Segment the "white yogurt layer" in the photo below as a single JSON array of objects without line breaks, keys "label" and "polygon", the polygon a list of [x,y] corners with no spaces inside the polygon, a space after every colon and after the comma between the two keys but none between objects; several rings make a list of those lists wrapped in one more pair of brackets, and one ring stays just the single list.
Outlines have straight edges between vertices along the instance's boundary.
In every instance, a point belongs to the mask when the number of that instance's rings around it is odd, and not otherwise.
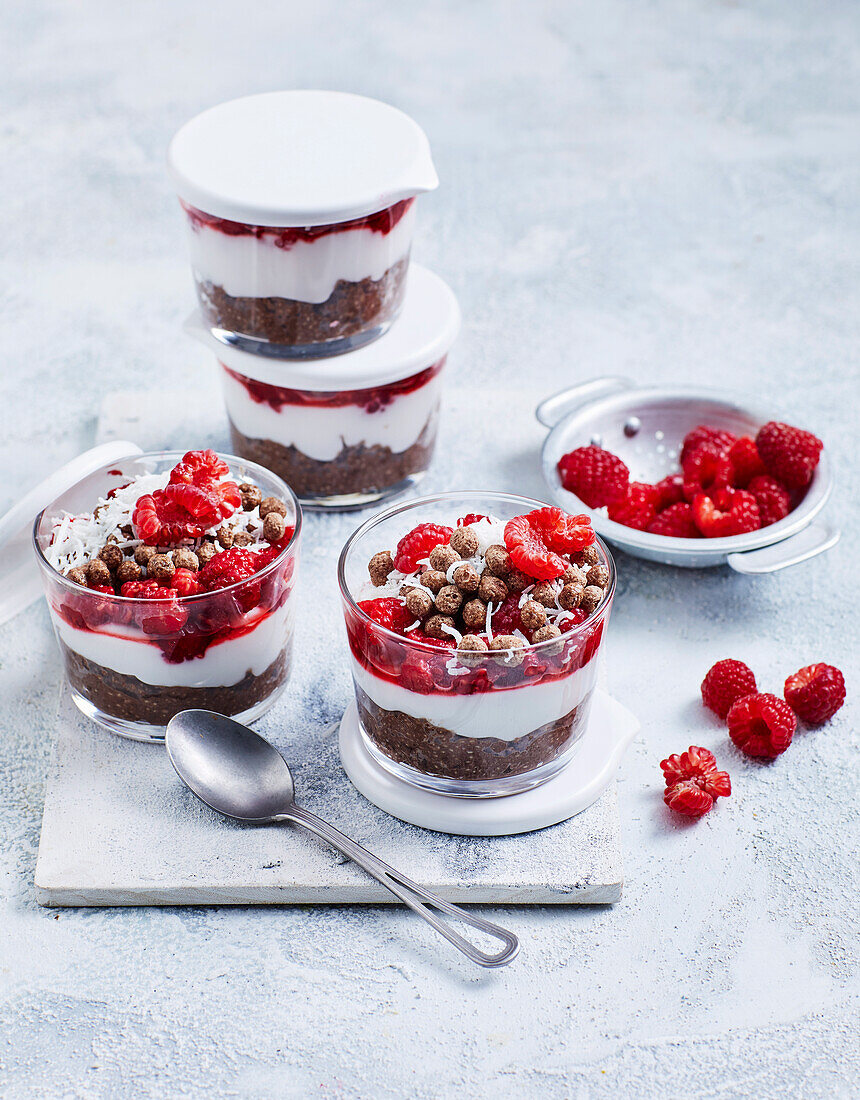
[{"label": "white yogurt layer", "polygon": [[247,389],[226,370],[222,370],[222,382],[227,412],[234,426],[247,438],[271,440],[286,447],[293,446],[303,454],[316,461],[331,461],[339,455],[345,446],[380,445],[400,454],[416,443],[440,399],[442,371],[438,373],[419,389],[396,397],[388,406],[375,412],[368,412],[361,406],[323,407],[283,406],[279,412],[267,404],[254,401]]},{"label": "white yogurt layer", "polygon": [[191,264],[197,280],[222,287],[231,297],[278,297],[312,303],[322,303],[331,296],[338,281],[358,282],[367,278],[378,281],[388,269],[408,255],[413,235],[415,208],[414,203],[387,235],[367,228],[330,233],[311,241],[298,241],[288,248],[278,248],[272,236],[232,236],[206,225],[189,225]]},{"label": "white yogurt layer", "polygon": [[132,676],[145,683],[158,686],[209,687],[229,687],[242,680],[249,671],[254,675],[261,675],[276,658],[288,639],[292,626],[292,612],[288,601],[265,618],[256,609],[247,616],[248,626],[257,621],[257,625],[247,633],[210,646],[202,656],[174,664],[167,661],[158,646],[139,630],[129,627],[110,625],[111,633],[81,630],[72,626],[51,609],[51,615],[57,635],[67,647],[86,659],[123,675]]},{"label": "white yogurt layer", "polygon": [[438,694],[421,695],[370,673],[351,657],[355,683],[383,710],[399,711],[418,719],[422,719],[464,737],[481,738],[492,737],[507,741],[512,741],[546,724],[556,721],[568,713],[589,695],[596,681],[598,661],[596,657],[567,677],[503,690],[495,690],[474,695]]}]

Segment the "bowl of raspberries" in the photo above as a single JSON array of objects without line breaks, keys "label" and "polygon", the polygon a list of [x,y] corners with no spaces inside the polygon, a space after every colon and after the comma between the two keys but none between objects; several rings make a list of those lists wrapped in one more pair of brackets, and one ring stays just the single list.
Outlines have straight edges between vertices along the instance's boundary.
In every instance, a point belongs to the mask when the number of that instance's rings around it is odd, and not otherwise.
[{"label": "bowl of raspberries", "polygon": [[547,398],[537,409],[537,418],[551,429],[542,450],[543,473],[558,503],[567,510],[588,512],[597,533],[632,555],[670,565],[696,568],[727,564],[741,573],[765,573],[799,563],[832,547],[839,538],[838,531],[816,519],[830,497],[832,481],[823,441],[810,429],[781,421],[775,411],[715,390],[690,387],[640,387],[623,378],[599,378]]}]

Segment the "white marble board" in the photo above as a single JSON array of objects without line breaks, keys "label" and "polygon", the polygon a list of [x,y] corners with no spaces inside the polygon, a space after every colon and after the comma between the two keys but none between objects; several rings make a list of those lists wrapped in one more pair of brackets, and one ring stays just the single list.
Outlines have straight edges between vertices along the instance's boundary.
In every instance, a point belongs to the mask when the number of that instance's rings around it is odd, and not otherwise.
[{"label": "white marble board", "polygon": [[[292,828],[245,828],[214,815],[179,784],[162,748],[120,740],[87,721],[64,697],[57,712],[58,741],[47,790],[36,877],[38,900],[54,906],[280,903],[378,903],[392,900],[388,893],[328,847]],[[299,610],[294,665],[289,689],[270,713],[255,726],[282,749],[294,770],[299,800],[419,881],[451,899],[470,902],[565,903],[610,903],[620,898],[622,874],[615,782],[593,806],[570,821],[539,832],[506,838],[454,837],[409,826],[378,810],[353,789],[342,770],[337,751],[336,722],[351,696],[341,614],[332,578],[340,545],[366,514],[307,515],[298,590]],[[163,393],[107,394],[99,423],[97,441],[126,437],[146,449],[194,444],[229,449],[219,396]],[[531,414],[532,400],[520,392],[500,390],[484,398],[506,422],[505,446],[486,453],[481,482],[506,487],[506,456],[535,446],[542,435]],[[442,446],[466,427],[475,407],[475,390],[451,389],[446,395]],[[540,492],[533,482],[522,490]]]}]

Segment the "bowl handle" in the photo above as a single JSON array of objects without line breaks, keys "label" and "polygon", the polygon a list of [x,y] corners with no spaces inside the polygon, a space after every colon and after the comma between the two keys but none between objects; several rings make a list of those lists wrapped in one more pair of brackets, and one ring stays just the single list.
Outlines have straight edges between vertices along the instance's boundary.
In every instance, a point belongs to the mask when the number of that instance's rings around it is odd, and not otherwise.
[{"label": "bowl handle", "polygon": [[565,415],[589,401],[619,391],[632,388],[634,384],[631,380],[616,376],[608,376],[591,380],[566,389],[547,398],[537,406],[535,413],[537,420],[548,428],[553,428]]},{"label": "bowl handle", "polygon": [[805,561],[830,549],[839,541],[840,531],[824,524],[813,523],[796,534],[781,541],[757,550],[729,554],[726,560],[728,565],[737,572],[751,575],[771,573]]}]

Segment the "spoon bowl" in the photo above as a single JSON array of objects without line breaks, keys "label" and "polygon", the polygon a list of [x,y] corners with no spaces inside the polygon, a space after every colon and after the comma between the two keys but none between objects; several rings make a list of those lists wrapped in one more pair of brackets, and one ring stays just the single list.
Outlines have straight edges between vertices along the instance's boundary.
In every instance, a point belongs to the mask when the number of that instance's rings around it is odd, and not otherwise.
[{"label": "spoon bowl", "polygon": [[[167,725],[165,742],[169,758],[180,778],[193,793],[210,808],[226,816],[252,824],[290,822],[301,825],[342,852],[369,873],[476,964],[490,968],[506,965],[518,954],[519,942],[511,932],[472,914],[425,889],[314,814],[295,804],[293,780],[287,763],[277,749],[257,733],[233,719],[207,710],[186,710],[173,717]],[[438,910],[504,943],[503,949],[494,953],[486,952],[471,943],[439,916]]]},{"label": "spoon bowl", "polygon": [[286,761],[273,745],[248,727],[226,716],[206,710],[187,710],[176,715],[167,726],[166,747],[170,760],[183,782],[210,808],[229,817],[252,823],[266,823],[288,811],[294,800],[294,783]]}]

